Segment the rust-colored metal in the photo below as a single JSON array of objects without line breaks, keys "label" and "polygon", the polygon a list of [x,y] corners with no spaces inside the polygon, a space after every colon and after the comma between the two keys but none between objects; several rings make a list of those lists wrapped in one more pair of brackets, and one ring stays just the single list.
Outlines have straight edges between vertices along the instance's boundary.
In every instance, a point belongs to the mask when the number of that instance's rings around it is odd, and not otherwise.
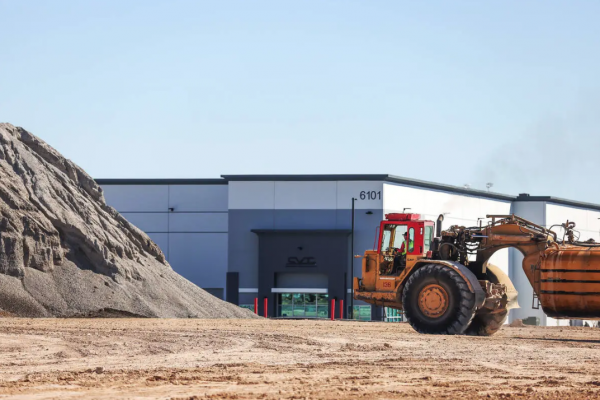
[{"label": "rust-colored metal", "polygon": [[429,284],[420,291],[418,299],[418,305],[421,312],[430,318],[438,318],[445,314],[448,309],[449,303],[448,293],[446,291],[443,287],[437,284]]},{"label": "rust-colored metal", "polygon": [[[552,246],[540,254],[530,254],[523,260],[523,268],[538,297],[543,310],[549,316],[556,318],[573,318],[600,319],[600,247],[586,247],[578,245],[567,245],[556,248]],[[534,278],[537,269],[538,279]]]},{"label": "rust-colored metal", "polygon": [[568,221],[563,226],[566,230],[567,241],[563,242],[558,239],[556,233],[515,216],[495,216],[505,218],[483,229],[481,234],[488,237],[482,240],[477,260],[488,260],[492,254],[502,248],[513,247],[520,251],[524,256],[522,267],[539,300],[543,310],[549,316],[555,318],[575,318],[600,319],[600,246],[593,242],[575,242],[573,233],[574,223]]},{"label": "rust-colored metal", "polygon": [[496,284],[489,281],[483,281],[483,280],[479,282],[486,293],[486,298],[483,307],[490,311],[494,311],[506,308],[507,304],[508,304],[507,287],[505,284]]}]

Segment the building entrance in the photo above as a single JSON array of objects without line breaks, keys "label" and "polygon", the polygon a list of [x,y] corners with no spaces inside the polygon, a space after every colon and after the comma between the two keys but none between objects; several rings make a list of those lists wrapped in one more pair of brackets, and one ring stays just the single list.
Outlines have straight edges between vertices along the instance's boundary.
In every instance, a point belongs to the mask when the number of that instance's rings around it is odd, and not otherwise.
[{"label": "building entrance", "polygon": [[[350,230],[252,230],[259,235],[258,270],[258,299],[268,298],[269,315],[287,318],[327,318],[330,314],[328,302],[332,299],[345,299],[347,295],[346,291],[346,275],[350,265],[348,239]],[[264,311],[259,303],[259,313]]]},{"label": "building entrance", "polygon": [[279,317],[298,318],[328,318],[329,314],[328,302],[329,298],[328,294],[316,293],[279,293],[277,296],[277,313]]}]

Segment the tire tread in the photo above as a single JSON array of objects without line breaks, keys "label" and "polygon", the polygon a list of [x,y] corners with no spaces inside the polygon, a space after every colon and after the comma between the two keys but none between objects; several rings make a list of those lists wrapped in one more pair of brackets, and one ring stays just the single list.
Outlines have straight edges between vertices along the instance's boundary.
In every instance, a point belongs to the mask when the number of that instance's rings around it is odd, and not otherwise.
[{"label": "tire tread", "polygon": [[469,291],[467,284],[461,276],[451,268],[440,264],[429,264],[422,267],[410,276],[404,288],[402,298],[403,304],[407,304],[408,299],[411,288],[421,280],[432,275],[436,276],[445,275],[453,281],[453,283],[457,288],[460,294],[460,299],[457,303],[459,307],[455,320],[449,326],[444,329],[436,330],[423,327],[419,322],[417,316],[411,316],[409,311],[407,314],[405,307],[405,314],[409,323],[417,332],[427,334],[452,334],[450,335],[462,334],[467,330],[475,314],[475,295]]}]

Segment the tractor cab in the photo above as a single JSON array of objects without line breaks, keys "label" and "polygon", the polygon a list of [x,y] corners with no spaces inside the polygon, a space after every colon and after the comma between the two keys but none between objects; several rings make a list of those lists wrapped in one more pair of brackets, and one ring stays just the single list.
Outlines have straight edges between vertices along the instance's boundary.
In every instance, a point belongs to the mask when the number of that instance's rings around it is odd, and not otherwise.
[{"label": "tractor cab", "polygon": [[434,228],[434,223],[431,221],[424,221],[419,214],[401,213],[394,213],[390,214],[386,214],[386,219],[380,223],[377,251],[380,260],[380,275],[399,275],[407,266],[410,267],[420,258],[424,258],[430,250],[433,238]]},{"label": "tractor cab", "polygon": [[[484,256],[486,261],[494,251],[515,243],[529,249],[529,254],[537,259],[549,236],[546,229],[522,220],[517,221],[514,216],[490,216],[504,218],[483,228],[468,228],[452,226],[449,231],[442,231],[443,214],[439,216],[436,223],[422,219],[419,214],[387,214],[378,227],[374,249],[365,251],[362,261],[362,277],[353,278],[353,298],[378,306],[404,310],[407,320],[417,332],[428,333],[459,334],[466,332],[470,334],[489,335],[497,331],[506,319],[510,302],[515,305],[516,291],[505,273],[499,268],[487,263],[483,272],[452,258],[440,251],[446,245],[450,248],[467,253],[472,249],[479,250],[478,256]],[[491,241],[486,248],[478,247],[482,238]],[[434,224],[436,228],[436,237],[434,241]],[[485,279],[478,278],[477,273]]]},{"label": "tractor cab", "polygon": [[355,298],[374,304],[380,305],[384,303],[391,307],[401,308],[400,300],[397,296],[398,288],[418,262],[423,259],[432,258],[431,250],[434,234],[434,221],[421,220],[420,214],[398,213],[387,214],[379,226],[376,235],[376,247],[372,250],[365,251],[362,264],[362,277],[354,279],[353,286],[355,293]]}]

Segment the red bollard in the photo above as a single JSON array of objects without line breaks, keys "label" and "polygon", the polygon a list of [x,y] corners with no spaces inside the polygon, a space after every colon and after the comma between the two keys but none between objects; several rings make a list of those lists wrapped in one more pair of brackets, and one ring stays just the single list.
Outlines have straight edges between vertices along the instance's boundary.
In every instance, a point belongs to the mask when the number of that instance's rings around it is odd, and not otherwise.
[{"label": "red bollard", "polygon": [[268,318],[268,299],[266,296],[264,299],[264,317],[267,318]]},{"label": "red bollard", "polygon": [[255,298],[254,301],[254,313],[257,314],[258,314],[258,298]]},{"label": "red bollard", "polygon": [[343,319],[344,317],[344,301],[342,298],[340,301],[340,319]]},{"label": "red bollard", "polygon": [[332,299],[331,302],[331,319],[332,321],[335,320],[335,299]]}]

